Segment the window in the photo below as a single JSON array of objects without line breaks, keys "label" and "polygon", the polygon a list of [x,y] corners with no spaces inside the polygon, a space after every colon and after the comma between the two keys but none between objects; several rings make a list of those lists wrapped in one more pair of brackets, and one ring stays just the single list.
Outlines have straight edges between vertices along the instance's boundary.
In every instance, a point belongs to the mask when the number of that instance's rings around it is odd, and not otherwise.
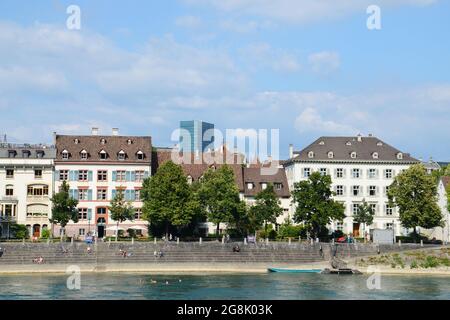
[{"label": "window", "polygon": [[385,178],[388,179],[392,179],[393,175],[393,170],[391,169],[386,169],[385,172]]},{"label": "window", "polygon": [[334,154],[331,150],[329,153],[328,151],[328,157],[329,159],[333,159],[334,158]]},{"label": "window", "polygon": [[357,157],[357,153],[356,152],[352,152],[351,154],[351,158],[354,159],[358,158]]},{"label": "window", "polygon": [[343,196],[344,194],[344,186],[340,185],[336,186],[336,195],[339,196]]},{"label": "window", "polygon": [[308,158],[314,158],[314,152],[312,151],[311,150],[308,154]]},{"label": "window", "polygon": [[142,182],[144,179],[144,171],[135,171],[135,182]]},{"label": "window", "polygon": [[35,179],[41,179],[42,177],[42,170],[38,169],[39,170],[34,170]]},{"label": "window", "polygon": [[356,215],[358,212],[359,208],[359,204],[355,203],[352,205],[352,211],[353,215]]},{"label": "window", "polygon": [[144,153],[142,151],[138,151],[137,154],[137,159],[140,160],[144,160]]},{"label": "window", "polygon": [[142,214],[142,209],[140,208],[136,208],[135,211],[135,215],[134,219],[137,220],[141,220]]},{"label": "window", "polygon": [[337,222],[336,225],[336,229],[339,231],[343,231],[343,223],[341,222]]},{"label": "window", "polygon": [[84,236],[85,234],[85,230],[86,229],[83,228],[79,229],[79,234],[80,236]]},{"label": "window", "polygon": [[79,139],[74,139],[74,143],[77,144],[79,144],[80,140],[79,142]]},{"label": "window", "polygon": [[83,160],[87,160],[88,156],[88,154],[86,150],[82,150],[80,154],[81,154],[81,159]]},{"label": "window", "polygon": [[379,156],[378,152],[374,152],[372,155],[373,159],[378,159],[379,157]]},{"label": "window", "polygon": [[388,191],[389,193],[390,186],[386,186],[385,189],[385,195],[388,195]]},{"label": "window", "polygon": [[69,170],[60,170],[59,173],[59,181],[67,181],[68,179],[69,174]]},{"label": "window", "polygon": [[387,217],[388,216],[392,216],[393,214],[393,208],[388,205],[390,204],[386,204],[385,209]]},{"label": "window", "polygon": [[97,208],[97,215],[102,215],[106,214],[106,208],[104,207],[99,207],[101,208]]},{"label": "window", "polygon": [[102,145],[105,145],[106,143],[106,139],[102,138],[100,142],[101,142]]},{"label": "window", "polygon": [[118,154],[118,160],[125,160],[126,155],[124,151],[122,149]]},{"label": "window", "polygon": [[267,183],[261,183],[261,189],[264,190],[267,188]]},{"label": "window", "polygon": [[78,173],[78,181],[88,181],[88,170],[79,170]]},{"label": "window", "polygon": [[14,190],[12,185],[8,185],[6,186],[5,195],[8,196],[13,196],[14,194]]},{"label": "window", "polygon": [[141,190],[139,189],[135,189],[135,196],[134,200],[137,201],[141,201]]},{"label": "window", "polygon": [[252,190],[254,186],[254,184],[250,182],[251,183],[247,183],[247,188],[250,190]]},{"label": "window", "polygon": [[353,186],[353,196],[359,196],[360,192],[360,186]]},{"label": "window", "polygon": [[322,176],[328,175],[327,174],[327,169],[325,168],[320,168],[319,171]]},{"label": "window", "polygon": [[43,157],[45,153],[45,152],[41,150],[37,150],[39,151],[36,151],[36,154],[37,158],[43,158]]},{"label": "window", "polygon": [[128,145],[131,145],[133,143],[131,139],[128,139],[127,142]]},{"label": "window", "polygon": [[386,229],[390,229],[389,230],[393,229],[393,223],[386,223]]},{"label": "window", "polygon": [[66,150],[65,149],[62,153],[62,158],[63,160],[67,160],[69,157],[69,152]]},{"label": "window", "polygon": [[30,196],[48,196],[49,191],[47,185],[31,185],[27,187],[27,195]]},{"label": "window", "polygon": [[107,188],[100,188],[98,189],[97,190],[97,200],[107,200]]},{"label": "window", "polygon": [[7,169],[6,172],[6,178],[14,178],[14,170],[12,169]]},{"label": "window", "polygon": [[98,154],[100,155],[100,159],[102,160],[106,160],[107,158],[107,153],[103,150]]},{"label": "window", "polygon": [[376,196],[377,191],[377,187],[375,186],[369,186],[369,196]]},{"label": "window", "polygon": [[360,173],[360,169],[354,169],[353,168],[352,173],[353,178],[360,178],[361,174]]},{"label": "window", "polygon": [[86,189],[78,189],[78,200],[88,200],[88,190]]},{"label": "window", "polygon": [[79,208],[78,211],[78,219],[81,220],[87,220],[88,213],[88,209],[86,208]]},{"label": "window", "polygon": [[276,190],[281,190],[282,188],[282,183],[274,183],[274,186]]},{"label": "window", "polygon": [[304,174],[302,175],[306,178],[310,178],[309,177],[311,173],[311,169],[309,168],[304,168],[303,170]]},{"label": "window", "polygon": [[9,150],[8,153],[8,157],[11,158],[15,158],[17,154],[18,153],[14,150]]},{"label": "window", "polygon": [[375,204],[370,204],[370,206],[374,214],[378,213],[377,212],[377,205]]},{"label": "window", "polygon": [[103,182],[107,181],[107,171],[105,170],[99,170],[97,173],[97,179],[99,182]]},{"label": "window", "polygon": [[397,155],[397,159],[400,160],[404,159],[403,158],[403,154],[402,153],[398,153]]},{"label": "window", "polygon": [[372,179],[376,178],[377,174],[377,170],[372,168],[368,170],[368,178]]},{"label": "window", "polygon": [[339,178],[343,178],[344,176],[344,170],[343,168],[340,168],[336,169],[336,177]]},{"label": "window", "polygon": [[117,171],[116,174],[116,181],[119,182],[125,182],[126,180],[126,171]]},{"label": "window", "polygon": [[187,176],[187,180],[188,184],[192,184],[193,183],[193,179],[192,176],[188,175],[190,176]]},{"label": "window", "polygon": [[22,153],[23,158],[30,158],[31,152],[28,150],[23,150]]}]

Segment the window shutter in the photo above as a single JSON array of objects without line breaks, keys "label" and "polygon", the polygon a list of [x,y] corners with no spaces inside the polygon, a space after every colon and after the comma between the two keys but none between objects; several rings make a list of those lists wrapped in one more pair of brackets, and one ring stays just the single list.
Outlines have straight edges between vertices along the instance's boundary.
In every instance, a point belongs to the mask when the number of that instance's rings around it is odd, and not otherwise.
[{"label": "window shutter", "polygon": [[376,194],[378,197],[379,193],[379,188],[377,185],[376,190]]},{"label": "window shutter", "polygon": [[131,181],[131,172],[130,171],[126,171],[126,181],[129,182]]},{"label": "window shutter", "polygon": [[54,180],[57,181],[61,180],[60,179],[59,175],[60,177],[60,171],[58,170],[55,171],[55,176]]},{"label": "window shutter", "polygon": [[70,170],[69,173],[69,180],[71,181],[75,181],[75,175],[73,170]]},{"label": "window shutter", "polygon": [[78,200],[79,198],[79,193],[78,189],[74,189],[74,198]]},{"label": "window shutter", "polygon": [[89,221],[92,220],[92,209],[88,209],[88,217],[87,217]]},{"label": "window shutter", "polygon": [[112,181],[117,181],[117,173],[118,172],[114,171],[112,173]]},{"label": "window shutter", "polygon": [[133,201],[137,200],[136,199],[136,190],[130,190],[131,198],[130,200]]},{"label": "window shutter", "polygon": [[144,178],[148,178],[149,176],[149,171],[145,171],[144,174]]},{"label": "window shutter", "polygon": [[89,189],[88,192],[88,200],[90,200],[91,202],[93,194],[92,189]]},{"label": "window shutter", "polygon": [[136,181],[136,173],[137,172],[133,171],[131,173],[131,179],[129,180],[133,181]]},{"label": "window shutter", "polygon": [[74,181],[78,181],[79,179],[79,172],[80,171],[76,170],[74,172]]},{"label": "window shutter", "polygon": [[334,169],[334,178],[337,178],[337,169]]},{"label": "window shutter", "polygon": [[117,191],[118,190],[114,189],[112,191],[112,199],[114,199],[116,197]]},{"label": "window shutter", "polygon": [[93,172],[92,171],[88,171],[88,181],[92,181],[93,179]]},{"label": "window shutter", "polygon": [[376,169],[376,174],[375,172],[376,178],[379,178],[379,169]]},{"label": "window shutter", "polygon": [[342,170],[343,174],[343,178],[346,178],[346,172],[347,170],[343,168],[343,172]]},{"label": "window shutter", "polygon": [[346,195],[346,186],[344,186],[343,189],[343,194]]}]

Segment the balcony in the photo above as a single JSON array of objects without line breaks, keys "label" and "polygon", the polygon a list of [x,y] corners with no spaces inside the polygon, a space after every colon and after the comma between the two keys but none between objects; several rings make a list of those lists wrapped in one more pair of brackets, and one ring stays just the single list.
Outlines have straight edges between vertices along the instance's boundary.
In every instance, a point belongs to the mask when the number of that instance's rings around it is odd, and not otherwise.
[{"label": "balcony", "polygon": [[17,204],[18,202],[18,198],[14,196],[4,196],[0,198],[0,201],[4,203],[12,203]]},{"label": "balcony", "polygon": [[0,216],[0,223],[8,223],[15,222],[17,221],[17,217],[15,216]]},{"label": "balcony", "polygon": [[31,195],[27,196],[27,202],[46,202],[50,199],[48,195]]}]

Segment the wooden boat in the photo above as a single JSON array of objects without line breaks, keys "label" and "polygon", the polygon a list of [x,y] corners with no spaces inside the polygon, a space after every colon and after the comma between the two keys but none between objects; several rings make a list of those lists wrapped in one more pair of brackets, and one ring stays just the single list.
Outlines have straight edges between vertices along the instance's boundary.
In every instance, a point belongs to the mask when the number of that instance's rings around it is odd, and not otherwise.
[{"label": "wooden boat", "polygon": [[274,268],[268,268],[269,273],[270,272],[287,273],[321,273],[322,271],[322,269],[292,269]]}]

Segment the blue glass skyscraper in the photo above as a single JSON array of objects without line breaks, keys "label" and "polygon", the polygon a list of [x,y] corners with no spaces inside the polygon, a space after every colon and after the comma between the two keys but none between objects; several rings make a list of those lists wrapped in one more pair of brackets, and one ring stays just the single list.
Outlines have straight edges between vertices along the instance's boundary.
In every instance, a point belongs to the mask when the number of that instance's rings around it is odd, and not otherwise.
[{"label": "blue glass skyscraper", "polygon": [[[180,127],[181,131],[180,136],[180,150],[186,152],[198,152],[200,153],[208,151],[208,148],[214,148],[214,135],[213,131],[207,132],[209,130],[214,130],[214,124],[209,123],[197,120],[193,120],[189,121],[180,121]],[[188,133],[188,135],[184,135]]]}]

